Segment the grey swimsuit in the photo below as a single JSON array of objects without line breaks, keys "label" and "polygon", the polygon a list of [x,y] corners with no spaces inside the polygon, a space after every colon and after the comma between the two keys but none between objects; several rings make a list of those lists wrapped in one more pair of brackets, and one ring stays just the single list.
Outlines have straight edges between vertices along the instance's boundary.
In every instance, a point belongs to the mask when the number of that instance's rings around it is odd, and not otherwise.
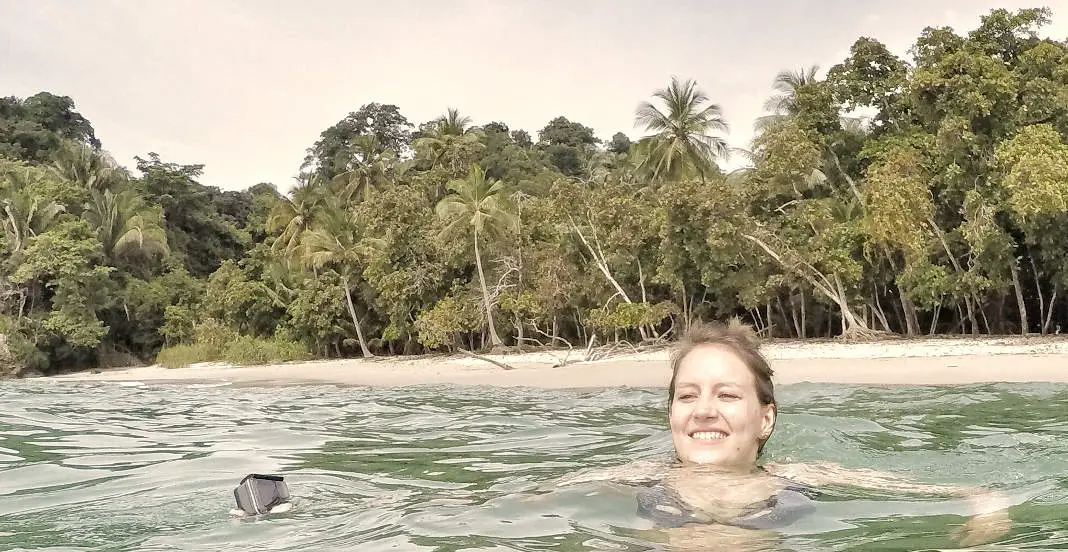
[{"label": "grey swimsuit", "polygon": [[[786,483],[786,487],[765,500],[758,501],[748,506],[745,513],[733,519],[720,521],[725,524],[752,529],[773,529],[787,526],[808,514],[814,510],[813,498],[819,494],[812,488],[781,478]],[[640,490],[637,497],[638,507],[638,515],[666,527],[677,527],[690,523],[705,523],[703,519],[670,488],[662,484],[657,484]]]}]

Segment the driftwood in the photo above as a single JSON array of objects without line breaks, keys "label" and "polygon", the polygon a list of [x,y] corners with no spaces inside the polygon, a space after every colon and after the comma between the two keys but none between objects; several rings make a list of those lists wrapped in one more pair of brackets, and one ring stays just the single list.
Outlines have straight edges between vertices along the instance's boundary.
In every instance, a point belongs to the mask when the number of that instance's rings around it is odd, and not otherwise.
[{"label": "driftwood", "polygon": [[513,370],[516,368],[503,362],[497,361],[461,348],[458,348],[459,351],[464,354],[483,361],[493,364],[506,370]]}]

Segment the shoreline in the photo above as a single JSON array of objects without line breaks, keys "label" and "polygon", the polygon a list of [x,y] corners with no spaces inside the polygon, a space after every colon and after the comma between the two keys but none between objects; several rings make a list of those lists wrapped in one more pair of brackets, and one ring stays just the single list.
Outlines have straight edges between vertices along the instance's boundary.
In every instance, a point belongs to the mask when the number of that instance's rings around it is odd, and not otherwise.
[{"label": "shoreline", "polygon": [[[483,360],[464,355],[438,355],[320,360],[269,365],[235,366],[219,363],[207,363],[181,368],[165,368],[158,365],[72,373],[39,378],[59,382],[221,382],[276,385],[321,384],[376,386],[446,385],[557,388],[589,388],[622,387],[665,388],[670,380],[669,357],[670,347],[652,351],[620,354],[608,358],[557,366],[567,350],[485,355],[491,359],[511,365],[516,369],[507,370]],[[804,382],[874,385],[943,385],[997,382],[1043,382],[1068,383],[1068,336],[1010,336],[895,339],[858,343],[789,340],[767,342],[760,348],[775,370],[774,381],[778,386]],[[580,359],[585,351],[574,349],[569,359]]]}]

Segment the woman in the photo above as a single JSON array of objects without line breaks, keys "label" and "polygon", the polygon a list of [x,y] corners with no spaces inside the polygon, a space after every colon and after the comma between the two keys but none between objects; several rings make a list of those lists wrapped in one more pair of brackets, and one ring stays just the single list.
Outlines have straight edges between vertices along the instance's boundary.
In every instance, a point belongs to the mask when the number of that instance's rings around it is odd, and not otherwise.
[{"label": "woman", "polygon": [[662,526],[675,527],[697,523],[709,523],[746,528],[774,528],[788,525],[812,511],[816,486],[829,483],[892,491],[969,496],[976,515],[963,528],[959,537],[967,543],[986,541],[1009,528],[1002,504],[976,489],[920,484],[878,471],[846,469],[834,464],[807,465],[791,464],[758,466],[757,460],[775,428],[777,413],[772,370],[751,333],[718,325],[695,325],[682,339],[671,360],[672,375],[668,390],[668,417],[676,461],[670,467],[647,462],[569,479],[559,485],[596,480],[652,484],[638,492],[639,513]]}]

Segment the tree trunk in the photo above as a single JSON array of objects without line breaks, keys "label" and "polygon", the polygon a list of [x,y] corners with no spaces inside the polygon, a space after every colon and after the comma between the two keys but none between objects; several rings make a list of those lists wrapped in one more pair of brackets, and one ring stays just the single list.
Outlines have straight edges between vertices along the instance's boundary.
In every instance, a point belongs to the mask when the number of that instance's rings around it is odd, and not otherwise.
[{"label": "tree trunk", "polygon": [[1038,316],[1040,317],[1040,333],[1044,335],[1046,332],[1045,324],[1041,321],[1042,314],[1045,310],[1044,296],[1041,287],[1040,277],[1038,273],[1036,264],[1034,260],[1034,256],[1028,255],[1034,277],[1035,286],[1039,302]]},{"label": "tree trunk", "polygon": [[771,301],[769,298],[766,303],[767,331],[769,339],[773,337],[774,328]]},{"label": "tree trunk", "polygon": [[[871,308],[873,315],[882,325],[887,332],[893,332],[888,322],[885,311],[883,309],[880,303],[877,290],[873,293],[874,304]],[[872,326],[874,326],[873,322]]]},{"label": "tree trunk", "polygon": [[1059,286],[1055,284],[1043,326],[1043,333],[1048,333],[1050,324],[1051,324],[1054,308],[1059,290]]},{"label": "tree trunk", "polygon": [[838,297],[838,303],[846,326],[843,327],[842,334],[844,335],[869,333],[869,329],[862,319],[858,319],[849,306],[845,293],[844,287],[841,282],[838,274],[834,274],[834,281]]},{"label": "tree trunk", "polygon": [[916,311],[916,307],[908,293],[899,285],[898,288],[901,304],[905,319],[907,335],[912,336],[919,335],[920,331],[920,327]]},{"label": "tree trunk", "polygon": [[800,335],[801,339],[807,339],[807,322],[806,301],[806,297],[802,288],[800,291],[801,304],[800,308],[801,324],[801,330]]},{"label": "tree trunk", "polygon": [[361,324],[357,316],[351,296],[350,284],[346,275],[343,279],[343,283],[346,294],[347,307],[354,324],[357,334],[362,353],[366,357],[374,357],[368,347],[362,331]]},{"label": "tree trunk", "polygon": [[[640,260],[635,260],[638,266],[639,276],[639,284],[640,286],[642,303],[647,305],[647,297],[642,266]],[[639,324],[638,328],[642,339],[644,341],[648,339],[648,335],[644,326]],[[651,323],[649,330],[654,334],[654,338],[659,337],[656,332]]]},{"label": "tree trunk", "polygon": [[[991,327],[990,323],[988,318],[983,304],[976,298],[976,303],[977,309],[983,321],[985,330],[988,335],[993,333]],[[1005,312],[1003,307],[1004,301],[1002,300],[997,312]]]},{"label": "tree trunk", "polygon": [[1020,280],[1016,259],[1012,259],[1009,264],[1011,274],[1014,287],[1020,315],[1021,335],[1028,335],[1030,327],[1022,287]]},{"label": "tree trunk", "polygon": [[692,307],[693,298],[689,297],[686,290],[685,283],[681,285],[682,292],[681,297],[682,301],[682,315],[683,319],[682,332],[684,333],[688,331],[690,326],[690,315]]},{"label": "tree trunk", "polygon": [[763,324],[761,318],[760,309],[749,309],[749,313],[754,322],[755,328],[759,334],[763,332]]},{"label": "tree trunk", "polygon": [[788,314],[780,298],[777,294],[776,299],[782,318],[787,325],[792,322],[796,334],[800,335],[797,316],[796,309],[791,300],[791,308]]},{"label": "tree trunk", "polygon": [[967,311],[967,315],[971,328],[971,335],[979,335],[979,325],[974,310],[970,296],[966,295],[964,299]]},{"label": "tree trunk", "polygon": [[[616,279],[612,275],[604,258],[603,251],[601,251],[599,240],[596,249],[587,239],[585,235],[572,219],[572,228],[591,254],[597,267],[616,290],[619,295],[628,303],[633,303]],[[639,331],[643,340],[648,338],[644,327],[639,326]],[[639,262],[639,271],[641,271],[641,267]],[[643,287],[642,291],[644,292],[644,283],[642,283]],[[596,241],[596,234],[594,238]]]},{"label": "tree trunk", "polygon": [[941,307],[941,303],[935,305],[931,324],[930,328],[929,335],[934,335],[936,330],[940,315]]},{"label": "tree trunk", "polygon": [[492,347],[501,347],[503,344],[496,331],[492,315],[491,305],[488,290],[486,286],[480,253],[479,240],[477,226],[474,231],[474,248],[476,264],[481,290],[483,295],[485,314],[490,339]]},{"label": "tree trunk", "polygon": [[611,274],[603,257],[589,242],[585,236],[574,222],[572,222],[572,227],[578,235],[583,243],[591,253],[598,268],[606,278],[627,303],[632,303],[630,298]]},{"label": "tree trunk", "polygon": [[[964,274],[964,270],[952,252],[945,237],[944,233],[932,218],[928,218],[928,223],[933,231],[939,239],[952,265],[959,275]],[[971,301],[971,295],[965,295],[965,302],[967,311],[968,319],[971,324],[971,332],[974,336],[979,334],[979,327]],[[962,320],[962,333],[964,333],[963,322]],[[976,297],[976,303],[978,307],[979,302]]]}]

